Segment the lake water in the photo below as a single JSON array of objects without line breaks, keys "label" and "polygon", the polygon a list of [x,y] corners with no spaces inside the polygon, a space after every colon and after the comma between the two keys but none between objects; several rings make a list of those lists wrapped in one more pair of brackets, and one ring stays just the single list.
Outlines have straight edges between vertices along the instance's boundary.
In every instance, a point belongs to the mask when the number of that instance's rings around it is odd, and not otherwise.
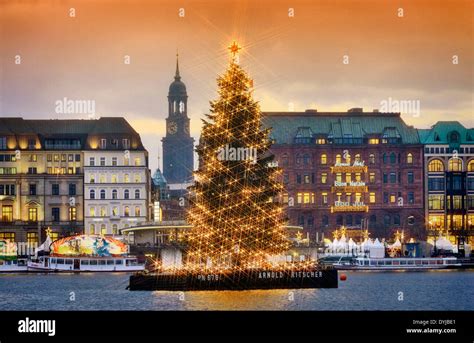
[{"label": "lake water", "polygon": [[154,292],[140,291],[132,292],[125,289],[128,284],[129,274],[96,273],[80,274],[0,274],[0,309],[5,310],[474,310],[474,271],[461,271],[448,270],[424,272],[345,272],[348,280],[339,282],[339,289],[269,290],[234,291],[172,292]]}]

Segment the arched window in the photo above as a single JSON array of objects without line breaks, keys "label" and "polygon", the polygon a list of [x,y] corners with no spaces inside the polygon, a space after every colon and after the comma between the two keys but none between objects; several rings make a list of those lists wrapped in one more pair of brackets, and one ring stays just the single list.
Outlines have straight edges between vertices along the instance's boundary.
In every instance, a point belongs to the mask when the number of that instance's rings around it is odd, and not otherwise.
[{"label": "arched window", "polygon": [[385,226],[389,226],[391,222],[391,218],[390,215],[386,214],[388,215],[384,215],[384,224]]},{"label": "arched window", "polygon": [[370,154],[369,157],[369,163],[371,164],[375,164],[375,156],[374,154]]},{"label": "arched window", "polygon": [[470,172],[474,172],[474,160],[470,160],[472,161],[469,161],[468,166],[468,171]]},{"label": "arched window", "polygon": [[351,163],[351,156],[348,152],[345,159],[346,161],[345,162],[349,164]]},{"label": "arched window", "polygon": [[369,219],[369,223],[370,227],[375,227],[376,225],[376,220],[377,222],[376,215],[371,215]]},{"label": "arched window", "polygon": [[326,165],[327,163],[327,156],[326,154],[322,154],[321,157],[321,159],[320,160],[322,165]]},{"label": "arched window", "polygon": [[112,233],[113,235],[117,235],[118,233],[118,228],[117,224],[113,224],[112,227]]},{"label": "arched window", "polygon": [[314,217],[311,215],[309,215],[307,223],[308,223],[308,228],[313,228],[314,226]]},{"label": "arched window", "polygon": [[387,157],[386,153],[383,153],[382,157],[383,163],[383,164],[387,164]]},{"label": "arched window", "polygon": [[459,158],[451,158],[448,163],[448,171],[455,171],[453,172],[460,171],[458,172],[462,171],[462,160]]},{"label": "arched window", "polygon": [[298,225],[303,226],[304,226],[305,220],[304,215],[300,215],[298,218]]},{"label": "arched window", "polygon": [[459,133],[456,131],[454,131],[450,133],[449,138],[450,143],[458,143],[459,141]]},{"label": "arched window", "polygon": [[358,214],[355,218],[355,225],[360,226],[362,222],[362,217],[359,215]]},{"label": "arched window", "polygon": [[289,161],[288,156],[287,154],[283,154],[281,158],[282,164],[282,166],[287,166],[289,165]]},{"label": "arched window", "polygon": [[140,191],[141,190],[137,189],[135,191],[135,199],[140,199]]},{"label": "arched window", "polygon": [[407,156],[407,164],[412,164],[413,162],[413,155],[412,153],[408,153]]},{"label": "arched window", "polygon": [[101,235],[106,235],[107,233],[106,225],[105,224],[101,224]]},{"label": "arched window", "polygon": [[100,189],[100,199],[105,199],[106,197],[106,192],[103,188],[101,191]]},{"label": "arched window", "polygon": [[431,172],[443,172],[444,170],[444,165],[442,161],[438,159],[433,159],[435,160],[431,160],[428,165],[428,171]]},{"label": "arched window", "polygon": [[118,210],[117,206],[116,208],[115,206],[112,211],[112,215],[115,217],[117,217],[119,215]]},{"label": "arched window", "polygon": [[124,177],[124,183],[129,183],[130,182],[130,178],[129,174],[125,174]]},{"label": "arched window", "polygon": [[400,216],[399,214],[395,214],[393,218],[393,221],[394,225],[400,225]]},{"label": "arched window", "polygon": [[336,218],[336,225],[341,226],[343,225],[343,219],[342,215],[338,215]]},{"label": "arched window", "polygon": [[92,206],[89,210],[89,214],[91,217],[95,217],[96,213],[95,212],[95,208],[93,207]]},{"label": "arched window", "polygon": [[116,189],[115,189],[113,190],[112,191],[112,199],[117,199],[117,194],[118,194]]},{"label": "arched window", "polygon": [[90,199],[95,199],[95,191],[96,190],[92,189],[90,191]]},{"label": "arched window", "polygon": [[89,234],[94,235],[96,233],[95,230],[95,225],[93,224],[90,225]]},{"label": "arched window", "polygon": [[336,157],[336,164],[340,164],[342,160],[342,158],[340,154],[337,154]]},{"label": "arched window", "polygon": [[105,217],[107,216],[107,212],[105,207],[101,207],[100,210],[100,215],[101,217]]},{"label": "arched window", "polygon": [[129,217],[130,215],[130,210],[128,206],[125,206],[124,211],[124,215],[125,217]]},{"label": "arched window", "polygon": [[396,162],[396,155],[393,151],[390,155],[390,162],[391,164],[395,164]]},{"label": "arched window", "polygon": [[306,165],[310,165],[311,163],[311,159],[309,155],[308,154],[304,154],[303,157],[303,164]]},{"label": "arched window", "polygon": [[130,190],[126,189],[124,191],[124,199],[129,199],[129,191]]}]

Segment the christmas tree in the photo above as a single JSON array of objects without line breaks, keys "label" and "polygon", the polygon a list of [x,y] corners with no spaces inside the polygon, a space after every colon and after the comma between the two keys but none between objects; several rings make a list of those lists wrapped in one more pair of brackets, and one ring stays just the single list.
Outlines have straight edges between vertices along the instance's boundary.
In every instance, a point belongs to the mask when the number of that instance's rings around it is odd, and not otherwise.
[{"label": "christmas tree", "polygon": [[261,113],[258,102],[254,100],[252,95],[253,81],[239,65],[237,60],[239,48],[235,42],[230,48],[232,56],[228,69],[217,79],[219,98],[212,102],[210,112],[203,121],[203,128],[197,151],[199,158],[199,167],[195,175],[195,184],[190,188],[191,196],[191,205],[188,215],[188,222],[194,227],[188,238],[188,267],[193,268],[210,268],[220,270],[243,270],[251,268],[268,268],[276,261],[275,257],[288,250],[289,244],[284,230],[285,218],[282,205],[277,199],[283,188],[280,169],[272,163],[274,156],[269,153],[271,143],[269,129],[263,129],[261,123]]}]

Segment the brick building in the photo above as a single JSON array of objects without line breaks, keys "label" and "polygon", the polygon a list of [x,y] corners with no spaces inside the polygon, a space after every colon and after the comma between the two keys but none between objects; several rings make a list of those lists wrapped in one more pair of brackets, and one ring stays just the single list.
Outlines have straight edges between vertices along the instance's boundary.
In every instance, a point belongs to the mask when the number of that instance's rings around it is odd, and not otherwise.
[{"label": "brick building", "polygon": [[344,227],[355,232],[367,228],[373,237],[392,237],[396,230],[404,230],[406,237],[424,238],[423,179],[423,148],[416,129],[405,124],[398,113],[363,112],[362,109],[352,109],[347,112],[329,112],[321,113],[314,110],[303,112],[264,112],[264,126],[272,128],[271,136],[275,143],[271,149],[283,171],[283,175],[286,191],[281,198],[286,205],[290,225],[301,225],[310,235],[311,239],[315,239],[317,233],[324,233],[326,237],[337,228]]}]

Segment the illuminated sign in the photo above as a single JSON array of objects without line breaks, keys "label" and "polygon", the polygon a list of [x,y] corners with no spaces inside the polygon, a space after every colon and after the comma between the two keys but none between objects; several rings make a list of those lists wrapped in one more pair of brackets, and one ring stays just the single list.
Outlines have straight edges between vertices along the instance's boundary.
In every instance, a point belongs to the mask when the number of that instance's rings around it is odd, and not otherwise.
[{"label": "illuminated sign", "polygon": [[349,192],[347,193],[356,192],[367,192],[368,188],[365,184],[365,182],[344,182],[334,181],[334,185],[331,190],[333,192],[337,191],[342,192]]},{"label": "illuminated sign", "polygon": [[368,206],[366,205],[362,202],[356,202],[352,203],[348,202],[336,201],[334,205],[335,206],[331,206],[331,213],[336,212],[368,212]]},{"label": "illuminated sign", "polygon": [[118,256],[127,254],[127,246],[123,242],[111,237],[95,235],[78,235],[59,239],[52,243],[50,249],[52,255],[69,256],[98,256],[103,257],[114,256]]}]

